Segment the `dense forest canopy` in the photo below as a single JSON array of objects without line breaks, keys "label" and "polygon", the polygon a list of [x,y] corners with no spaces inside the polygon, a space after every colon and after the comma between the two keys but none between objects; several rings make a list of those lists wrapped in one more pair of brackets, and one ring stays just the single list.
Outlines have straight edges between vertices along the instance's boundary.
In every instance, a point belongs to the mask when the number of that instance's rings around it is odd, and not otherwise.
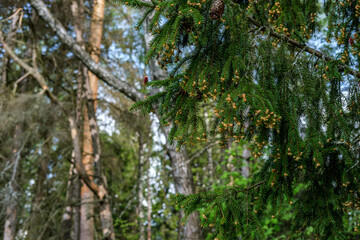
[{"label": "dense forest canopy", "polygon": [[192,0],[52,0],[8,1],[0,2],[0,139],[1,233],[5,239],[148,239],[359,239],[360,223],[360,155],[360,71],[359,0],[334,1]]}]

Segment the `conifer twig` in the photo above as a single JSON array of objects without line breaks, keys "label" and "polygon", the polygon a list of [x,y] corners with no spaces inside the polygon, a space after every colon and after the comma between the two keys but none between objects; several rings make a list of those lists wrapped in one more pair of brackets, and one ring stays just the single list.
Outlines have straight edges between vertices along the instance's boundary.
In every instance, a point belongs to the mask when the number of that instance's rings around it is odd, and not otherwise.
[{"label": "conifer twig", "polygon": [[[246,16],[249,22],[250,22],[254,25],[260,29],[265,29],[269,31],[269,35],[278,39],[280,39],[288,43],[289,44],[301,49],[306,52],[319,58],[322,59],[327,62],[336,60],[320,51],[310,47],[305,44],[293,39],[289,37],[284,34],[278,33],[270,26],[265,26],[263,25],[258,21],[254,18],[250,16]],[[343,72],[345,71],[349,74],[359,79],[360,79],[360,72],[348,66],[341,64],[337,66],[339,70]],[[230,2],[237,7],[238,7],[236,3]],[[246,15],[245,11],[243,14]]]},{"label": "conifer twig", "polygon": [[247,188],[242,189],[238,191],[237,192],[237,193],[251,190],[252,189],[263,184],[264,182],[265,184],[265,180],[262,181],[257,183]]}]

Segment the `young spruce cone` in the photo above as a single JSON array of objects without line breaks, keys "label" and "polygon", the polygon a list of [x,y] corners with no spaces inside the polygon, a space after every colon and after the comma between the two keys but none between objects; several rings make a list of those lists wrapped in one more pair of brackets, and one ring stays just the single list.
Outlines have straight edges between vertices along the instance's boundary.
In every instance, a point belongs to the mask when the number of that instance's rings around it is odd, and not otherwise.
[{"label": "young spruce cone", "polygon": [[223,0],[214,0],[212,4],[212,6],[210,10],[210,14],[209,15],[211,19],[216,20],[220,19],[224,11],[225,7]]}]

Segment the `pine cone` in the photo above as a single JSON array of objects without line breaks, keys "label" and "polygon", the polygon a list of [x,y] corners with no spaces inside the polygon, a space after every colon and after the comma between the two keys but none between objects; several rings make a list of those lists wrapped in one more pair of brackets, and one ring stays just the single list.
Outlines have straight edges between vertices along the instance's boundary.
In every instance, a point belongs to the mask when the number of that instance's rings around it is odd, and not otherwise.
[{"label": "pine cone", "polygon": [[225,6],[223,0],[214,0],[212,4],[212,6],[210,10],[210,14],[209,15],[211,19],[216,20],[220,19],[222,15],[224,12]]}]

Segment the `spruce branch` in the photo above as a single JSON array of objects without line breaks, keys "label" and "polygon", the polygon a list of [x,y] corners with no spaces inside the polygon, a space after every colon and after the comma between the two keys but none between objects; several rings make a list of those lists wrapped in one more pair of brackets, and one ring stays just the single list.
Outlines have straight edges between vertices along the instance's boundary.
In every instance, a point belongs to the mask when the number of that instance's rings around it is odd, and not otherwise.
[{"label": "spruce branch", "polygon": [[266,182],[265,181],[265,180],[262,181],[257,183],[247,188],[242,189],[237,191],[237,193],[248,191],[261,185]]},{"label": "spruce branch", "polygon": [[[250,16],[246,15],[245,11],[243,13],[249,21],[259,29],[264,30],[264,29],[269,31],[269,35],[276,38],[281,40],[308,53],[326,61],[327,62],[334,61],[336,60],[332,58],[324,53],[320,51],[310,47],[305,44],[293,39],[289,37],[284,34],[278,33],[270,26],[266,26],[262,24],[254,18]],[[342,64],[338,64],[337,66],[338,68],[341,72],[345,72],[359,79],[360,79],[360,72],[346,65]],[[233,2],[229,2],[235,7],[239,7],[238,4],[237,4]]]}]

